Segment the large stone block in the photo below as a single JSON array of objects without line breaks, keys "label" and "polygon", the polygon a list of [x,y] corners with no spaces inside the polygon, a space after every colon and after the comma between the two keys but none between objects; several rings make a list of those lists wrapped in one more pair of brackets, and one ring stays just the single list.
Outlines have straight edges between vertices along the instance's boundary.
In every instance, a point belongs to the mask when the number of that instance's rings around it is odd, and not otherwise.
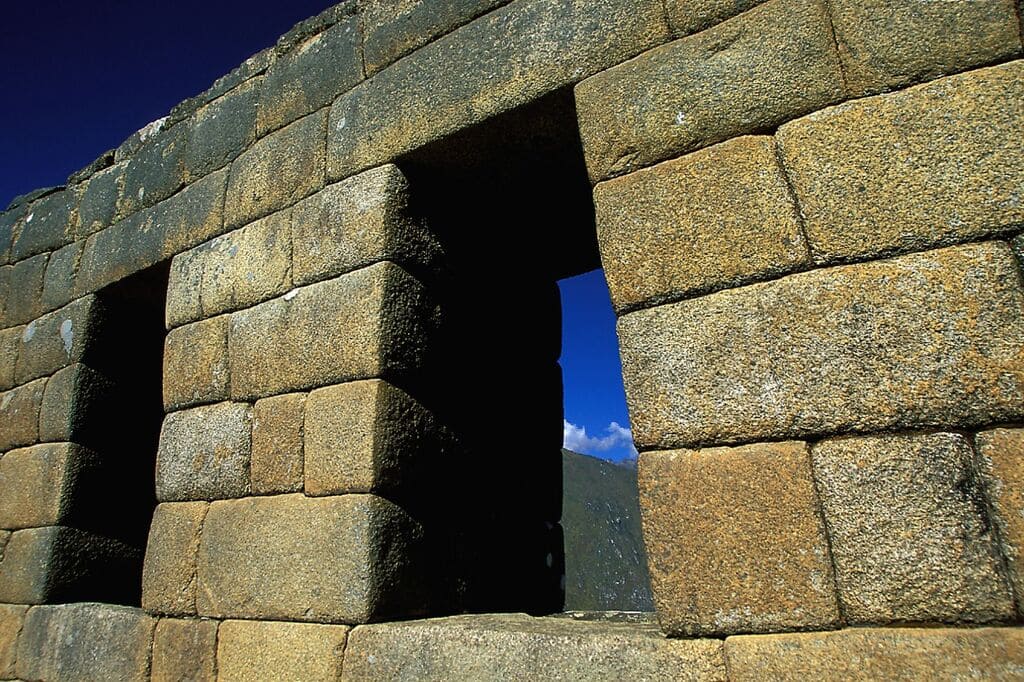
[{"label": "large stone block", "polygon": [[675,36],[685,36],[712,27],[765,1],[766,0],[666,0],[666,9],[670,25]]},{"label": "large stone block", "polygon": [[304,469],[304,429],[306,394],[296,393],[270,397],[257,401],[254,406],[253,417],[251,470],[251,483],[253,494],[265,494],[299,492],[303,491]]},{"label": "large stone block", "polygon": [[984,495],[974,468],[973,451],[968,440],[957,433],[826,439],[813,446],[814,473],[829,533],[839,595],[847,624],[856,625],[902,622],[986,622],[1009,620],[1014,614],[1013,593],[1003,571],[1001,553],[985,508]]},{"label": "large stone block", "polygon": [[334,279],[293,290],[284,296],[232,315],[229,336],[231,394],[234,399],[250,399],[370,377],[412,376],[423,366],[434,309],[422,285],[398,266],[385,261]]},{"label": "large stone block", "polygon": [[73,443],[51,443],[7,452],[0,461],[0,490],[4,491],[0,499],[0,528],[12,530],[46,526],[66,525],[77,520],[85,510],[81,509],[81,482],[87,475],[86,470],[97,467],[97,459],[94,453]]},{"label": "large stone block", "polygon": [[618,322],[626,390],[637,446],[640,450],[709,443],[723,443],[853,431],[879,431],[895,427],[989,423],[1011,420],[1024,413],[1024,321],[1020,314],[1024,299],[1016,264],[1007,244],[991,242],[944,249],[878,262],[818,270],[625,315]]},{"label": "large stone block", "polygon": [[45,311],[52,311],[69,303],[76,297],[75,280],[85,245],[85,241],[76,241],[51,254],[45,272],[41,298],[41,309]]},{"label": "large stone block", "polygon": [[777,159],[771,137],[741,137],[600,185],[594,191],[599,239],[604,270],[615,307],[620,311],[641,304],[683,297],[772,277],[797,268],[809,261],[809,251],[801,229],[799,216]]},{"label": "large stone block", "polygon": [[15,667],[18,637],[23,627],[25,617],[28,606],[0,604],[0,679],[13,679],[15,675]]},{"label": "large stone block", "polygon": [[282,622],[267,622],[228,620],[221,624],[217,645],[218,677],[219,682],[259,682],[270,679],[319,680],[336,680],[340,677],[345,646],[350,627],[345,626]]},{"label": "large stone block", "polygon": [[567,618],[533,618],[520,614],[472,615],[410,622],[360,626],[351,632],[345,654],[343,680],[400,679],[484,681],[498,679],[552,679],[577,681],[650,680],[701,680],[725,682],[727,675],[721,640],[666,640],[653,625],[595,621],[578,621]]},{"label": "large stone block", "polygon": [[88,236],[111,225],[120,217],[117,211],[123,189],[124,179],[125,163],[120,163],[98,172],[89,179],[84,189],[79,207],[79,228],[75,236],[80,239]]},{"label": "large stone block", "polygon": [[123,682],[145,682],[149,681],[150,659],[155,620],[137,609],[93,603],[33,607],[27,614],[18,649],[17,675],[27,680],[44,680],[48,682],[80,682],[84,680],[103,680]]},{"label": "large stone block", "polygon": [[0,394],[0,451],[32,444],[39,440],[39,416],[47,379],[41,379]]},{"label": "large stone block", "polygon": [[187,121],[188,133],[183,162],[186,181],[192,181],[220,168],[231,162],[256,140],[256,117],[262,79],[255,78],[247,81],[197,110]]},{"label": "large stone block", "polygon": [[662,630],[671,636],[718,636],[739,633],[831,628],[840,621],[828,544],[814,487],[809,451],[804,443],[790,442],[688,451],[642,452],[638,473],[644,537],[655,604]]},{"label": "large stone block", "polygon": [[975,437],[979,468],[984,482],[993,520],[996,526],[1010,580],[1017,595],[1024,595],[1024,430],[1013,428],[1001,428],[982,432]]},{"label": "large stone block", "polygon": [[305,117],[258,141],[232,163],[225,207],[225,222],[228,227],[236,227],[288,206],[320,189],[324,184],[324,138],[326,134],[327,111],[323,110]]},{"label": "large stone block", "polygon": [[400,507],[373,495],[349,495],[314,499],[298,494],[213,502],[206,517],[199,550],[197,604],[200,616],[270,619],[339,623],[358,623],[400,616],[413,616],[424,613],[424,571],[420,555],[421,529]]},{"label": "large stone block", "polygon": [[128,158],[124,173],[124,184],[118,209],[119,215],[126,216],[164,200],[173,195],[185,185],[184,158],[187,141],[186,126],[177,125],[154,133]]},{"label": "large stone block", "polygon": [[166,410],[171,411],[198,404],[227,400],[229,392],[228,351],[227,343],[229,320],[227,314],[170,330],[165,340],[163,362],[163,403]]},{"label": "large stone block", "polygon": [[152,613],[187,616],[196,614],[196,560],[202,527],[209,505],[205,502],[160,503],[154,512],[150,527],[142,578],[142,605],[145,610]]},{"label": "large stone block", "polygon": [[582,82],[575,90],[581,134],[589,174],[594,183],[610,176],[628,173],[667,158],[734,137],[772,128],[783,122],[821,108],[844,97],[839,62],[824,1],[820,0],[772,0],[709,30],[668,44]]},{"label": "large stone block", "polygon": [[664,41],[669,34],[660,0],[528,0],[510,3],[425,46],[342,95],[332,106],[328,142],[328,176],[332,181],[393,160],[397,156],[503,112],[509,111],[629,58]]},{"label": "large stone block", "polygon": [[151,682],[217,682],[217,650],[218,622],[205,620],[161,619],[156,626],[154,635],[151,671]]},{"label": "large stone block", "polygon": [[1014,0],[983,0],[979,2],[923,2],[912,0],[828,0],[847,86],[851,96],[860,96],[899,87],[1019,55],[1021,49],[1018,20]]},{"label": "large stone block", "polygon": [[95,296],[90,295],[77,299],[65,307],[45,315],[29,323],[23,331],[16,370],[16,377],[19,384],[52,374],[65,367],[88,359],[90,353],[96,351],[96,336],[104,316],[103,306]]},{"label": "large stone block", "polygon": [[71,441],[89,446],[102,451],[105,446],[117,443],[118,437],[116,433],[122,425],[125,398],[112,381],[100,373],[83,364],[74,364],[55,373],[46,383],[39,418],[39,439],[45,442]]},{"label": "large stone block", "polygon": [[31,204],[25,217],[22,228],[13,243],[10,257],[12,261],[18,261],[44,252],[53,251],[68,243],[73,237],[78,218],[78,194],[74,188],[68,188],[48,195]]},{"label": "large stone block", "polygon": [[834,632],[728,637],[725,646],[730,682],[821,680],[825,682],[865,682],[878,680],[909,681],[941,678],[951,680],[981,679],[1007,682],[1019,678],[1024,661],[1024,630],[1017,628],[942,629],[894,628],[890,629],[861,628]]},{"label": "large stone block", "polygon": [[13,206],[0,214],[0,265],[7,265],[10,261],[10,253],[15,234],[21,230],[27,210],[26,206],[13,207]]},{"label": "large stone block", "polygon": [[0,391],[5,391],[13,388],[16,384],[15,372],[18,352],[21,344],[21,339],[25,327],[19,326],[0,330]]},{"label": "large stone block", "polygon": [[249,467],[251,447],[251,408],[248,404],[225,402],[171,413],[165,418],[161,431],[156,466],[156,498],[162,502],[237,498],[249,494]]},{"label": "large stone block", "polygon": [[3,268],[4,274],[0,280],[0,300],[2,298],[3,326],[12,326],[32,321],[42,314],[42,294],[47,263],[49,258],[49,254],[40,254],[21,261],[11,266]]},{"label": "large stone block", "polygon": [[[778,138],[782,159],[799,200],[814,258],[822,262],[916,250],[1019,230],[1024,218],[1024,202],[1020,198],[1021,179],[1024,175],[1024,152],[1015,140],[1024,123],[1024,63],[1020,61],[943,79],[897,93],[858,100],[819,112],[781,127]],[[992,5],[988,3],[933,3],[938,7]]]}]

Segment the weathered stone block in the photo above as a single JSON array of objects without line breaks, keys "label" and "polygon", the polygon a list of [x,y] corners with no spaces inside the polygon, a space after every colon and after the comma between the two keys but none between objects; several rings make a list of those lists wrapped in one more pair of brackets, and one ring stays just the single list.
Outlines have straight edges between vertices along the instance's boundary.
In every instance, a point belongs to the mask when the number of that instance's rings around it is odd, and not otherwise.
[{"label": "weathered stone block", "polygon": [[117,210],[122,195],[126,163],[121,163],[98,172],[89,179],[82,194],[79,210],[79,227],[75,235],[79,240],[112,225],[119,217]]},{"label": "weathered stone block", "polygon": [[1014,613],[1013,594],[1001,567],[1002,560],[973,464],[973,452],[967,439],[955,433],[827,439],[813,446],[814,473],[829,532],[839,594],[847,624],[855,625],[900,622],[989,622],[1010,619]]},{"label": "weathered stone block", "polygon": [[409,188],[407,179],[396,166],[387,165],[370,170],[331,186],[296,205],[292,212],[292,244],[293,278],[296,285],[306,284],[350,271],[383,260],[390,260],[414,272],[419,268],[432,268],[440,257],[440,247],[427,228],[408,213]]},{"label": "weathered stone block", "polygon": [[1022,414],[1021,395],[1024,385],[1024,322],[1019,313],[1024,302],[1016,263],[1007,244],[992,242],[944,249],[878,262],[819,270],[625,315],[618,322],[624,376],[635,441],[640,450],[702,444],[932,425],[989,423],[1011,420]]},{"label": "weathered stone block", "polygon": [[163,229],[164,237],[163,246],[158,260],[162,260],[210,239],[224,232],[224,210],[223,205],[229,171],[225,168],[196,181],[172,197],[154,207],[153,221]]},{"label": "weathered stone block", "polygon": [[585,0],[569,3],[558,0],[528,0],[510,3],[425,46],[342,95],[332,106],[328,143],[328,177],[333,181],[390,161],[408,151],[528,102],[625,60],[664,41],[669,34],[660,0]]},{"label": "weathered stone block", "polygon": [[15,674],[15,666],[18,637],[22,629],[28,606],[0,604],[0,679],[13,679]]},{"label": "weathered stone block", "polygon": [[75,189],[69,188],[48,195],[31,204],[26,215],[20,231],[13,243],[10,257],[12,261],[19,261],[32,256],[57,249],[71,241],[78,219],[77,209],[78,197]]},{"label": "weathered stone block", "polygon": [[434,311],[422,285],[398,266],[384,262],[323,282],[294,290],[284,296],[232,315],[229,336],[231,391],[233,399],[250,399],[370,377],[412,375],[423,365],[427,343],[426,338]]},{"label": "weathered stone block", "polygon": [[49,258],[48,254],[41,254],[21,261],[8,268],[2,268],[7,274],[0,279],[3,303],[3,326],[12,326],[32,321],[42,314],[42,295],[46,266]]},{"label": "weathered stone block", "polygon": [[22,383],[49,375],[67,366],[86,359],[88,353],[95,351],[95,336],[103,319],[103,307],[94,295],[78,298],[70,304],[56,311],[47,314],[29,323],[23,330],[16,369],[17,382]]},{"label": "weathered stone block", "polygon": [[227,342],[229,317],[225,315],[176,328],[169,332],[165,340],[163,364],[163,403],[166,411],[171,411],[197,404],[227,400],[229,392],[228,353]]},{"label": "weathered stone block", "polygon": [[765,1],[766,0],[666,0],[666,9],[671,27],[675,36],[685,36],[712,27]]},{"label": "weathered stone block", "polygon": [[206,500],[241,497],[249,493],[249,467],[251,447],[251,407],[247,404],[226,402],[170,413],[165,419],[161,432],[156,467],[156,483],[157,499],[163,502],[173,501]]},{"label": "weathered stone block", "polygon": [[199,178],[224,166],[232,161],[255,141],[257,108],[262,78],[255,78],[241,84],[236,88],[200,108],[188,121],[188,137],[183,161],[186,183]]},{"label": "weathered stone block", "polygon": [[45,680],[49,682],[79,682],[83,680],[137,681],[142,682],[149,680],[150,656],[155,620],[138,609],[104,604],[85,603],[31,608],[27,615],[18,648],[17,675],[27,680]]},{"label": "weathered stone block", "polygon": [[326,134],[327,114],[325,110],[307,116],[260,140],[232,163],[225,207],[225,222],[228,227],[236,227],[288,206],[316,191],[324,186],[324,138]]},{"label": "weathered stone block", "polygon": [[351,632],[345,654],[343,680],[384,679],[482,680],[499,679],[620,680],[712,680],[724,682],[727,677],[721,640],[666,640],[653,625],[592,621],[577,621],[566,618],[533,618],[520,614],[499,615],[470,615],[419,621],[360,626]]},{"label": "weathered stone block", "polygon": [[610,176],[628,173],[667,158],[740,135],[761,131],[833,103],[844,97],[840,69],[826,9],[823,0],[772,0],[709,30],[669,43],[582,82],[575,90],[581,134],[589,174],[594,183]]},{"label": "weathered stone block", "polygon": [[215,682],[217,678],[217,643],[218,625],[217,621],[173,619],[161,619],[156,625],[153,643],[151,674],[151,682]]},{"label": "weathered stone block", "polygon": [[341,623],[359,623],[385,618],[423,614],[424,583],[419,551],[421,528],[400,508],[383,499],[369,495],[310,498],[298,494],[213,502],[205,520],[199,551],[197,605],[200,616],[271,619]]},{"label": "weathered stone block", "polygon": [[186,144],[186,126],[178,125],[155,133],[143,142],[142,146],[129,157],[124,172],[124,184],[118,209],[118,215],[127,216],[144,208],[152,206],[174,194],[185,185],[185,178],[183,162]]},{"label": "weathered stone block", "polygon": [[1018,20],[1013,0],[985,0],[981,2],[920,2],[913,0],[830,0],[830,8],[849,94],[854,97],[899,87],[1012,57],[1021,52]]},{"label": "weathered stone block", "polygon": [[265,622],[228,620],[221,624],[217,646],[218,668],[218,680],[225,682],[258,682],[269,679],[322,680],[337,680],[341,674],[343,655],[349,630],[348,626],[282,622]]},{"label": "weathered stone block", "polygon": [[996,526],[1003,554],[1006,559],[1009,578],[1017,595],[1024,595],[1024,492],[1024,430],[1002,428],[978,433],[975,439],[979,466],[991,508],[992,519]]},{"label": "weathered stone block", "polygon": [[66,305],[75,298],[75,280],[85,243],[84,241],[76,241],[51,254],[46,267],[42,289],[41,310],[51,311]]},{"label": "weathered stone block", "polygon": [[138,130],[130,136],[115,149],[114,156],[115,163],[119,163],[126,160],[137,152],[145,142],[149,141],[156,135],[169,127],[169,117],[164,117],[149,123]]},{"label": "weathered stone block", "polygon": [[275,56],[275,47],[268,47],[252,56],[229,73],[217,79],[210,88],[199,94],[183,101],[173,107],[167,119],[170,124],[183,121],[205,105],[227,94],[247,81],[255,78],[265,73]]},{"label": "weathered stone block", "polygon": [[831,628],[838,624],[839,616],[827,538],[812,480],[810,455],[804,442],[788,442],[688,451],[642,452],[638,473],[644,537],[655,604],[662,630],[670,636],[718,636],[739,633]]},{"label": "weathered stone block", "polygon": [[0,451],[35,443],[39,437],[39,416],[47,379],[41,379],[0,394]]},{"label": "weathered stone block", "polygon": [[21,337],[24,332],[24,327],[20,326],[7,329],[0,330],[0,391],[6,391],[16,385],[15,375],[17,356],[21,343]]},{"label": "weathered stone block", "polygon": [[51,443],[10,451],[0,459],[0,490],[4,491],[0,499],[0,528],[13,530],[67,524],[74,521],[80,480],[84,470],[97,465],[95,454],[73,443]]},{"label": "weathered stone block", "polygon": [[203,523],[210,505],[205,502],[161,503],[156,508],[150,528],[142,576],[142,606],[148,612],[153,613],[188,616],[196,614],[196,560]]},{"label": "weathered stone block", "polygon": [[610,291],[617,311],[653,301],[685,297],[775,276],[797,268],[809,261],[809,251],[802,233],[798,212],[776,158],[774,144],[771,137],[741,137],[624,177],[599,184],[594,190],[599,241]]},{"label": "weathered stone block", "polygon": [[258,129],[260,136],[285,125],[300,117],[327,106],[339,95],[363,80],[363,69],[359,20],[354,11],[355,7],[353,2],[351,15],[331,27],[307,38],[286,53],[279,55],[268,70],[259,101]]},{"label": "weathered stone block", "polygon": [[45,442],[72,441],[102,450],[104,445],[108,445],[117,441],[117,437],[112,435],[118,428],[123,415],[124,402],[113,383],[107,377],[83,364],[74,364],[59,371],[47,381],[40,410],[39,425],[39,439]]},{"label": "weathered stone block", "polygon": [[0,214],[0,265],[7,265],[10,261],[10,254],[15,235],[21,230],[25,216],[27,212],[27,207],[22,206],[9,208]]},{"label": "weathered stone block", "polygon": [[[1020,185],[1024,170],[1024,151],[1015,142],[1016,134],[1024,125],[1024,62],[1016,62],[943,79],[898,93],[859,100],[817,113],[781,127],[777,138],[784,163],[805,216],[807,233],[815,259],[821,262],[917,250],[1020,229],[1024,216],[1024,202],[1020,198]],[[935,3],[944,7],[989,6],[993,3]]]},{"label": "weathered stone block", "polygon": [[853,682],[882,680],[963,679],[1012,680],[1018,678],[1024,661],[1024,630],[1016,628],[940,629],[892,628],[888,629],[860,628],[835,632],[729,637],[725,643],[730,682],[760,682],[767,679],[784,681],[811,680]]},{"label": "weathered stone block", "polygon": [[270,397],[255,402],[253,414],[251,480],[253,493],[260,494],[299,492],[303,491],[304,453],[304,427],[306,394],[299,393]]}]

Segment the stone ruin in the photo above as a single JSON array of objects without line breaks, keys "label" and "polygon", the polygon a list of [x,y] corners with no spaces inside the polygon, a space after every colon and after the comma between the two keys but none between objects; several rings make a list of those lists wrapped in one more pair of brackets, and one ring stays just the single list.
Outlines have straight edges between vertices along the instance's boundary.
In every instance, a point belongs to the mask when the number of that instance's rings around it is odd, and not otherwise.
[{"label": "stone ruin", "polygon": [[[316,16],[59,187],[15,199],[0,221],[0,680],[618,679],[677,680],[1021,679],[1024,674],[1024,429],[1024,291],[1018,259],[1024,242],[1024,71],[1019,3],[1008,0],[929,2],[918,0],[357,0]],[[657,619],[553,616],[562,610],[560,309],[555,280],[603,266],[612,294],[639,467],[640,495]],[[536,426],[531,435],[496,444],[487,436],[496,414]]]}]

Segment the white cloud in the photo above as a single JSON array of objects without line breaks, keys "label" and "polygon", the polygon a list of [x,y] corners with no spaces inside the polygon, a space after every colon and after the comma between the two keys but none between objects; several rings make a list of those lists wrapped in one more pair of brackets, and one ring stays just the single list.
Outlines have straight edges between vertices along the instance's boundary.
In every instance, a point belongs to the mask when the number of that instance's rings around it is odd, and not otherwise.
[{"label": "white cloud", "polygon": [[604,431],[605,435],[601,437],[591,436],[587,434],[585,427],[578,426],[563,419],[563,447],[578,453],[593,455],[619,448],[625,448],[633,459],[638,455],[633,443],[631,430],[613,421]]}]

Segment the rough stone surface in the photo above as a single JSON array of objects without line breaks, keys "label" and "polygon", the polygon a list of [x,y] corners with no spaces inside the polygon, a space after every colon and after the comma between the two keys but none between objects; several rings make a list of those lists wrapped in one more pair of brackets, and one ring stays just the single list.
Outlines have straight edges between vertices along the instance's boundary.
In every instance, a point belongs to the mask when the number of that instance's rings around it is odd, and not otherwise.
[{"label": "rough stone surface", "polygon": [[984,481],[992,515],[1007,564],[1007,571],[1019,601],[1024,592],[1024,503],[1024,429],[1000,428],[976,434],[975,442],[979,460],[979,467]]},{"label": "rough stone surface", "polygon": [[392,160],[399,155],[518,106],[612,66],[664,41],[669,36],[661,0],[519,0],[496,10],[419,49],[338,98],[331,109],[328,145],[328,177],[333,181]]},{"label": "rough stone surface", "polygon": [[809,252],[788,186],[776,159],[771,137],[741,137],[597,186],[594,193],[600,246],[605,274],[617,311],[641,304],[688,296],[774,276],[795,269],[809,261]]},{"label": "rough stone surface", "polygon": [[19,642],[17,666],[17,675],[27,680],[45,680],[49,682],[80,682],[84,680],[104,680],[112,682],[147,682],[149,678],[151,645],[156,621],[138,609],[104,604],[86,603],[35,607],[28,612]]},{"label": "rough stone surface", "polygon": [[823,0],[773,0],[709,30],[659,47],[583,82],[575,89],[581,136],[590,177],[595,182],[611,176],[627,173],[670,157],[740,135],[767,129],[840,100],[843,95],[841,76],[826,9]]},{"label": "rough stone surface", "polygon": [[37,442],[39,434],[39,416],[47,379],[41,379],[0,394],[0,451],[31,444]]},{"label": "rough stone surface", "polygon": [[69,365],[86,359],[89,352],[95,350],[95,336],[103,316],[103,308],[94,295],[77,299],[67,306],[30,322],[23,330],[16,369],[17,382],[23,383],[52,374]]},{"label": "rough stone surface", "polygon": [[0,285],[7,291],[0,290],[3,294],[3,318],[4,326],[12,326],[32,321],[42,313],[42,293],[47,263],[49,258],[48,254],[40,254],[17,263],[9,268],[4,268],[7,275],[0,280]]},{"label": "rough stone surface", "polygon": [[316,191],[324,185],[324,140],[328,112],[324,110],[307,116],[260,140],[232,163],[225,208],[225,221],[228,227],[236,227],[288,206]]},{"label": "rough stone surface", "polygon": [[0,562],[2,562],[4,554],[3,553],[6,546],[9,540],[11,535],[11,531],[0,531]]},{"label": "rough stone surface", "polygon": [[69,188],[49,195],[31,204],[28,209],[21,231],[13,243],[10,256],[12,261],[18,261],[44,252],[53,251],[71,241],[78,218],[77,210],[78,196],[74,188]]},{"label": "rough stone surface", "polygon": [[928,425],[996,423],[1020,416],[1024,376],[1024,320],[1019,313],[1024,302],[1017,266],[1007,244],[988,242],[905,256],[890,260],[814,271],[626,315],[618,323],[624,377],[635,441],[639,450],[857,431],[867,432]]},{"label": "rough stone surface", "polygon": [[217,621],[173,619],[162,619],[157,623],[154,635],[151,671],[151,682],[215,682],[217,678],[217,641],[218,625]]},{"label": "rough stone surface", "polygon": [[123,189],[125,167],[126,163],[120,163],[97,173],[90,178],[84,189],[79,207],[79,226],[75,236],[81,239],[112,225],[120,216],[117,211]]},{"label": "rough stone surface", "polygon": [[7,265],[10,261],[10,253],[14,238],[21,228],[27,211],[25,206],[14,208],[10,208],[0,214],[0,265]]},{"label": "rough stone surface", "polygon": [[270,397],[255,402],[253,415],[251,481],[252,491],[256,494],[299,492],[303,491],[304,465],[304,427],[306,394],[299,393]]},{"label": "rough stone surface", "polygon": [[193,114],[201,107],[227,94],[252,79],[265,73],[274,58],[275,48],[269,47],[253,55],[229,73],[216,80],[211,87],[198,95],[182,101],[172,109],[167,119],[168,123],[173,124],[184,120]]},{"label": "rough stone surface", "polygon": [[74,515],[80,477],[85,469],[95,465],[95,454],[73,443],[50,443],[7,452],[0,461],[0,490],[4,491],[0,499],[0,528],[12,530],[66,524]]},{"label": "rough stone surface", "polygon": [[766,0],[666,0],[666,9],[671,27],[675,36],[685,36],[714,26],[765,1]]},{"label": "rough stone surface", "polygon": [[1018,55],[1021,50],[1018,20],[1013,0],[986,0],[979,2],[923,2],[912,0],[828,0],[850,96],[860,96],[899,87]]},{"label": "rough stone surface", "polygon": [[17,355],[21,342],[21,337],[24,332],[24,327],[20,326],[7,329],[0,330],[0,391],[5,391],[16,386],[15,374]]},{"label": "rough stone surface", "polygon": [[115,149],[114,161],[117,163],[124,161],[136,153],[142,146],[146,142],[162,131],[170,127],[168,117],[164,117],[149,123],[138,130],[130,136]]},{"label": "rough stone surface", "polygon": [[39,439],[45,442],[71,441],[100,450],[118,439],[112,434],[117,432],[123,418],[124,401],[113,382],[103,375],[82,364],[74,364],[59,371],[47,381],[40,410],[39,423]]},{"label": "rough stone surface", "polygon": [[422,615],[425,584],[418,554],[421,530],[400,508],[378,497],[367,495],[309,498],[299,494],[213,502],[205,520],[199,551],[197,605],[200,616],[250,618],[343,623],[358,623],[399,616]]},{"label": "rough stone surface", "polygon": [[229,392],[228,353],[227,344],[229,317],[224,315],[177,328],[170,331],[165,340],[163,362],[163,403],[166,411],[171,411],[198,404],[227,400]]},{"label": "rough stone surface", "polygon": [[363,79],[363,70],[359,19],[354,13],[331,27],[306,39],[284,54],[278,56],[267,72],[259,102],[258,128],[261,136],[298,118],[329,105],[337,96],[351,88]]},{"label": "rough stone surface", "polygon": [[15,666],[18,636],[22,628],[28,606],[0,604],[0,679],[13,679],[15,675]]},{"label": "rough stone surface", "polygon": [[350,633],[342,676],[343,680],[395,679],[484,681],[496,679],[614,680],[714,680],[724,682],[727,678],[722,642],[717,640],[666,640],[653,625],[578,621],[561,618],[534,618],[520,614],[499,615],[471,615],[420,621],[359,626]]},{"label": "rough stone surface", "polygon": [[740,633],[831,628],[839,619],[829,548],[811,474],[810,457],[805,443],[788,442],[688,451],[642,452],[638,475],[644,536],[655,603],[662,630],[671,636],[717,636]]},{"label": "rough stone surface", "polygon": [[51,254],[48,260],[43,283],[41,302],[41,310],[51,311],[66,305],[75,298],[75,280],[84,248],[85,241],[76,241]]},{"label": "rough stone surface", "polygon": [[69,175],[66,184],[70,186],[83,183],[99,172],[111,166],[114,162],[115,150],[111,149],[104,152],[93,161],[87,165]]},{"label": "rough stone surface", "polygon": [[434,311],[422,285],[398,266],[384,262],[320,283],[294,290],[284,296],[232,315],[229,339],[232,399],[250,399],[370,377],[414,374],[422,365],[426,351],[426,337]]},{"label": "rough stone surface", "polygon": [[1004,682],[1019,679],[1024,662],[1024,631],[1018,628],[928,629],[901,628],[883,629],[864,628],[833,632],[729,637],[725,643],[730,682],[821,680],[825,682],[864,682],[877,680],[910,681],[941,678],[951,680],[981,679]]},{"label": "rough stone surface", "polygon": [[293,277],[296,285],[306,284],[350,271],[383,260],[390,260],[416,273],[418,268],[432,266],[441,255],[438,245],[430,232],[409,214],[409,182],[395,165],[387,165],[370,170],[331,186],[296,205],[292,213],[292,239]]},{"label": "rough stone surface", "polygon": [[346,626],[282,622],[267,622],[228,620],[221,624],[217,646],[218,664],[218,681],[223,682],[261,682],[268,679],[285,680],[338,680],[341,672],[344,648],[350,628]]},{"label": "rough stone surface", "polygon": [[224,402],[175,412],[166,416],[161,431],[156,467],[156,496],[161,502],[237,498],[249,493],[249,467],[251,447],[251,407],[243,403]]},{"label": "rough stone surface", "polygon": [[988,517],[984,493],[975,472],[971,445],[964,436],[948,433],[840,438],[823,440],[813,447],[814,472],[830,538],[839,594],[846,622],[851,625],[880,624],[895,622],[988,622],[1012,619],[1014,612],[1013,593],[1002,570],[1000,550]]},{"label": "rough stone surface", "polygon": [[[781,127],[778,137],[782,158],[805,216],[807,233],[815,259],[821,262],[893,253],[976,239],[994,233],[1018,231],[1024,223],[1024,201],[1021,194],[1021,178],[1024,174],[1024,150],[1016,143],[1017,132],[1024,127],[1024,62],[1016,62],[943,79],[898,93],[858,100],[819,112]],[[957,7],[989,6],[994,3],[953,3]],[[951,7],[951,3],[932,3],[936,6]]]},{"label": "rough stone surface", "polygon": [[262,78],[253,78],[199,109],[188,121],[188,137],[183,162],[186,181],[192,181],[220,168],[232,161],[255,141],[257,108]]},{"label": "rough stone surface", "polygon": [[126,216],[170,197],[185,185],[184,158],[187,141],[186,126],[178,125],[155,133],[143,142],[142,146],[129,158],[125,168],[123,190],[118,208],[119,215]]},{"label": "rough stone surface", "polygon": [[209,507],[205,502],[161,503],[156,508],[150,528],[142,577],[142,607],[150,613],[187,616],[196,614],[196,560],[203,523]]}]

